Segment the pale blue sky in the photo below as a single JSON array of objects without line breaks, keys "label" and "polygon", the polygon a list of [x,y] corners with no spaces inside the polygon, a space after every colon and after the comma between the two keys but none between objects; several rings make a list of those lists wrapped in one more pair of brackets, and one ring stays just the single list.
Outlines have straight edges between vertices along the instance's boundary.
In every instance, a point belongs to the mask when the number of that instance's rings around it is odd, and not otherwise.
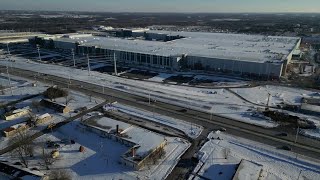
[{"label": "pale blue sky", "polygon": [[0,9],[4,10],[8,9],[13,10],[59,10],[66,11],[64,10],[81,11],[94,11],[117,12],[320,12],[320,0],[0,0]]}]

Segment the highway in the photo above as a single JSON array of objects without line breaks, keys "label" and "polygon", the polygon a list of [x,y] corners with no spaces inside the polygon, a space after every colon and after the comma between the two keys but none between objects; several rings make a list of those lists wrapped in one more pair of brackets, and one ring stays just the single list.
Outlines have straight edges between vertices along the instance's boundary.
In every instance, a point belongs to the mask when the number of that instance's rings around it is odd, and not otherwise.
[{"label": "highway", "polygon": [[210,114],[190,109],[185,110],[185,108],[161,102],[162,101],[152,102],[149,106],[148,98],[142,97],[117,90],[112,89],[98,85],[71,79],[69,84],[69,78],[63,78],[47,74],[40,77],[37,77],[39,73],[16,68],[11,68],[10,73],[14,75],[53,84],[68,88],[94,96],[101,97],[110,101],[116,101],[120,103],[139,108],[161,114],[166,115],[192,123],[200,125],[209,130],[214,130],[223,127],[227,129],[227,133],[233,135],[241,137],[276,147],[280,147],[284,145],[287,145],[291,147],[293,152],[297,153],[297,156],[301,156],[299,154],[313,158],[320,159],[320,141],[302,136],[298,136],[297,143],[294,143],[295,135],[293,132],[288,133],[288,136],[284,137],[277,136],[278,132],[283,132],[283,128],[268,129],[227,118],[216,115],[212,115],[212,120],[210,120]]}]

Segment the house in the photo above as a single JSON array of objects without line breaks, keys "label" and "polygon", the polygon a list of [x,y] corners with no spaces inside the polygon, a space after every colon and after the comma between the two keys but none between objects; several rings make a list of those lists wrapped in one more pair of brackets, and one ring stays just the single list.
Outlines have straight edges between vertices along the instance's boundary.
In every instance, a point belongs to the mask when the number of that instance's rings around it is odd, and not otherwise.
[{"label": "house", "polygon": [[59,103],[51,101],[51,100],[46,99],[42,99],[40,102],[40,106],[41,105],[50,109],[52,109],[60,113],[68,113],[70,112],[70,108],[67,106],[63,104],[59,104]]},{"label": "house", "polygon": [[10,165],[9,163],[1,161],[0,164],[0,178],[1,180],[4,179],[4,180],[9,179],[28,180],[49,180],[49,177],[38,171],[32,171],[26,168],[21,168],[17,166],[13,165]]},{"label": "house", "polygon": [[2,118],[8,121],[13,120],[18,118],[29,114],[30,113],[30,109],[27,105],[27,107],[21,109],[17,109],[6,113],[2,115],[4,117]]},{"label": "house", "polygon": [[52,117],[50,114],[46,113],[42,115],[37,117],[36,120],[36,124],[39,125],[37,124],[42,124],[48,122]]},{"label": "house", "polygon": [[3,131],[3,135],[6,137],[10,137],[16,134],[16,133],[24,131],[28,129],[30,127],[26,124],[28,123],[21,123],[14,125],[4,129]]}]

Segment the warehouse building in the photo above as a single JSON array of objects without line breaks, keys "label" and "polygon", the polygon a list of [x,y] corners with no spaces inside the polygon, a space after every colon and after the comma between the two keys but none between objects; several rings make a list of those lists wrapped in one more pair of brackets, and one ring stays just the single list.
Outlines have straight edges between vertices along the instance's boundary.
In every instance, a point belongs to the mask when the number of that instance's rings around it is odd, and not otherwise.
[{"label": "warehouse building", "polygon": [[78,54],[104,55],[109,57],[115,54],[118,61],[130,66],[142,68],[164,69],[174,71],[184,71],[195,70],[220,72],[262,77],[267,77],[278,78],[285,74],[287,64],[291,61],[293,52],[300,47],[301,39],[296,37],[282,37],[254,35],[215,33],[189,32],[144,31],[133,31],[128,35],[126,32],[124,37],[104,36],[80,35],[82,36],[71,36],[63,38],[57,38],[53,40],[56,48],[69,49],[74,48]]}]

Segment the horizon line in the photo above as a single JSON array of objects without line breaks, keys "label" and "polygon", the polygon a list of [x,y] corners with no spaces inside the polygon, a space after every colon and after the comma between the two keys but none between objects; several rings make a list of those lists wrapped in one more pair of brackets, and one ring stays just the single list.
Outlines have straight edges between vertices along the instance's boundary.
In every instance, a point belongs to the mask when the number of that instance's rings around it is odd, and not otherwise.
[{"label": "horizon line", "polygon": [[162,14],[166,13],[175,14],[320,14],[320,12],[302,12],[298,11],[272,12],[268,11],[260,12],[227,12],[229,11],[221,12],[185,12],[159,11],[135,11],[118,11],[120,12],[114,11],[98,11],[78,10],[32,10],[28,9],[24,10],[20,9],[0,9],[0,11],[25,11],[44,12],[78,12],[97,13],[148,13],[150,14],[155,13]]}]

